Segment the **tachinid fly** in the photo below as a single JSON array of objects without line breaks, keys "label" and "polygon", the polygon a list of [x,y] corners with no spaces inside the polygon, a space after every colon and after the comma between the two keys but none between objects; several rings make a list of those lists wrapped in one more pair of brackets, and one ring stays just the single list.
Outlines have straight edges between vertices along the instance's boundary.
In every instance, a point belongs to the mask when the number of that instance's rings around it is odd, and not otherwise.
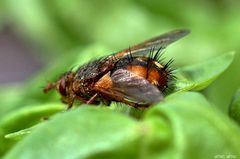
[{"label": "tachinid fly", "polygon": [[45,93],[52,89],[58,90],[61,95],[61,98],[64,103],[67,103],[69,109],[73,104],[74,100],[79,100],[87,104],[98,104],[101,102],[107,105],[109,105],[112,101],[124,103],[134,107],[147,107],[163,99],[163,93],[169,85],[172,78],[171,70],[168,66],[172,63],[171,59],[167,64],[162,64],[160,60],[161,52],[164,49],[170,44],[188,34],[189,30],[175,30],[156,37],[134,46],[111,55],[96,60],[79,67],[77,71],[70,71],[61,76],[57,82],[48,84],[44,89]]}]

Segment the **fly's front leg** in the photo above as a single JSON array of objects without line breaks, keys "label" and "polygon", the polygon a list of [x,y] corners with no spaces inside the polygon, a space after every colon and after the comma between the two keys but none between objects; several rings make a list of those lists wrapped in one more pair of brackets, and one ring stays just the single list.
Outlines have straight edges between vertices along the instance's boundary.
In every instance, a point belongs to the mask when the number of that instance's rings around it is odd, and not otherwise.
[{"label": "fly's front leg", "polygon": [[67,110],[71,109],[73,105],[74,101],[74,98],[64,97],[62,95],[61,100],[62,102],[66,104],[67,104]]}]

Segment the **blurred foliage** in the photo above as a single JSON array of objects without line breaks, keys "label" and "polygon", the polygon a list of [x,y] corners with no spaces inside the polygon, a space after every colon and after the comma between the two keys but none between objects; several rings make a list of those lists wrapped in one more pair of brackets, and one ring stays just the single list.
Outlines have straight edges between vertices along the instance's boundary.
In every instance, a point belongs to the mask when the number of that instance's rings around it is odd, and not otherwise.
[{"label": "blurred foliage", "polygon": [[[239,74],[240,62],[239,47],[240,36],[239,9],[240,1],[232,0],[210,0],[186,1],[130,0],[115,1],[107,0],[100,1],[94,0],[89,1],[79,0],[52,0],[48,1],[40,0],[24,0],[20,2],[15,0],[2,0],[0,4],[0,29],[5,25],[11,25],[19,35],[35,43],[46,51],[42,52],[46,58],[50,58],[44,70],[22,85],[14,86],[5,86],[0,88],[0,154],[2,155],[10,149],[9,158],[32,156],[46,157],[38,154],[50,154],[44,145],[53,146],[51,150],[62,157],[83,157],[96,158],[110,156],[120,157],[138,155],[146,156],[172,158],[208,158],[218,154],[223,155],[231,154],[236,155],[240,154],[239,149],[239,130],[234,122],[230,121],[226,117],[229,104],[235,92],[240,87],[240,78]],[[72,111],[58,114],[48,122],[42,122],[42,118],[49,116],[64,109],[56,92],[51,92],[47,95],[43,94],[41,88],[46,85],[47,81],[54,81],[63,73],[68,70],[73,69],[94,58],[100,57],[130,46],[151,37],[176,28],[187,28],[193,31],[190,35],[168,48],[164,56],[168,59],[174,57],[174,65],[177,69],[177,74],[180,79],[176,87],[181,91],[193,90],[198,91],[206,88],[201,92],[206,96],[207,100],[199,94],[193,93],[182,93],[169,96],[161,103],[145,112],[140,111],[134,112],[138,114],[142,112],[144,117],[139,121],[126,117],[116,112],[122,112],[116,107],[104,108],[88,108],[82,107]],[[239,113],[237,102],[239,98],[236,94],[230,108],[230,115]],[[209,58],[229,51],[236,51],[234,61],[232,53],[221,55],[215,59],[209,60]],[[124,107],[124,114],[131,114],[132,108]],[[69,145],[68,153],[62,155],[62,151]],[[37,123],[43,123],[32,128],[27,129]],[[239,121],[239,116],[234,116],[235,120]],[[26,154],[21,152],[24,148]],[[63,144],[67,146],[58,147]],[[106,137],[110,141],[105,141]],[[85,138],[81,136],[90,136]],[[15,144],[20,140],[19,144]]]},{"label": "blurred foliage", "polygon": [[238,90],[233,98],[229,108],[229,116],[233,119],[239,124],[240,124],[240,89],[238,89]]}]

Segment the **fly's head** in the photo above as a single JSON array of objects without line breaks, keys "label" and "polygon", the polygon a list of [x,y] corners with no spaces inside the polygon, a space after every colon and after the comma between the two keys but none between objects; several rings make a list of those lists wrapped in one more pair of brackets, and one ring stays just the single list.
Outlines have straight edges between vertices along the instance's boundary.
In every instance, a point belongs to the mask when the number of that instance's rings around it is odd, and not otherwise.
[{"label": "fly's head", "polygon": [[46,93],[51,90],[54,89],[55,89],[60,93],[62,101],[65,103],[69,104],[67,105],[72,105],[72,103],[74,99],[75,94],[74,93],[72,87],[74,80],[75,73],[74,73],[70,71],[61,76],[57,82],[53,83],[48,83],[48,84],[44,89],[44,93]]}]

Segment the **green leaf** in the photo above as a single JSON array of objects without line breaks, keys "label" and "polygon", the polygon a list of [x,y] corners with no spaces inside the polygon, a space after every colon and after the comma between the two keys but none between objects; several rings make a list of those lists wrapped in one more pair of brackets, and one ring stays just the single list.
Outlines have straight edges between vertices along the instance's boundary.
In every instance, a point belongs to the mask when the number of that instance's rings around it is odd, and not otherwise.
[{"label": "green leaf", "polygon": [[[7,158],[42,158],[84,158],[98,156],[105,158],[111,157],[113,158],[126,157],[130,156],[134,157],[134,153],[131,152],[137,152],[139,136],[136,121],[121,114],[103,108],[84,106],[77,109],[58,115],[36,129],[13,149],[13,151],[9,154]],[[21,155],[18,153],[22,151]]]},{"label": "green leaf", "polygon": [[[145,121],[152,122],[155,120],[160,122],[165,121],[165,124],[171,128],[171,136],[168,141],[168,143],[161,147],[162,151],[157,147],[162,144],[160,140],[156,140],[161,133],[161,129],[158,129],[152,137],[152,142],[147,143],[150,145],[144,145],[150,150],[145,156],[153,156],[152,158],[162,157],[163,158],[176,158],[193,159],[215,158],[219,155],[227,156],[228,155],[235,155],[235,157],[240,154],[240,135],[240,129],[231,121],[227,117],[221,113],[208,103],[208,102],[201,94],[189,92],[184,93],[176,93],[167,97],[164,101],[151,109],[145,114]],[[155,124],[156,128],[158,126]]]},{"label": "green leaf", "polygon": [[19,140],[26,136],[26,135],[30,134],[35,127],[32,127],[25,129],[12,133],[8,134],[4,136],[6,139],[10,139]]},{"label": "green leaf", "polygon": [[143,119],[139,121],[134,120],[120,113],[115,112],[107,107],[99,107],[83,106],[65,113],[58,114],[46,122],[40,125],[14,147],[5,157],[7,159],[47,158],[128,158],[183,158],[187,159],[198,158],[213,158],[217,155],[238,155],[240,152],[239,148],[240,146],[239,128],[225,116],[212,107],[204,97],[197,93],[189,93],[176,93],[167,97],[164,101],[146,111]]},{"label": "green leaf", "polygon": [[227,69],[233,60],[235,54],[234,52],[230,52],[213,59],[200,63],[191,66],[187,66],[177,70],[177,74],[176,91],[185,91],[192,90],[197,91],[201,90],[205,88],[210,84],[220,75]]},{"label": "green leaf", "polygon": [[239,124],[240,124],[240,88],[236,93],[230,105],[229,110],[229,116],[233,119]]},{"label": "green leaf", "polygon": [[0,155],[7,151],[10,147],[14,145],[16,141],[10,141],[4,137],[6,135],[29,127],[41,122],[44,118],[48,117],[57,112],[63,111],[65,109],[65,105],[61,104],[44,104],[46,105],[37,106],[39,105],[33,106],[25,107],[12,112],[7,115],[0,120]]},{"label": "green leaf", "polygon": [[20,105],[18,105],[21,100],[23,100],[22,97],[23,92],[18,90],[22,90],[24,88],[17,86],[1,86],[0,91],[0,120],[7,114],[15,108],[19,106]]},{"label": "green leaf", "polygon": [[64,110],[65,109],[65,105],[60,103],[58,104],[47,104],[39,106],[33,106],[25,107],[19,110],[13,112],[9,114],[4,118],[0,120],[0,129],[4,130],[6,132],[12,132],[26,128],[39,122],[42,118],[47,117],[48,117],[51,115]]}]

